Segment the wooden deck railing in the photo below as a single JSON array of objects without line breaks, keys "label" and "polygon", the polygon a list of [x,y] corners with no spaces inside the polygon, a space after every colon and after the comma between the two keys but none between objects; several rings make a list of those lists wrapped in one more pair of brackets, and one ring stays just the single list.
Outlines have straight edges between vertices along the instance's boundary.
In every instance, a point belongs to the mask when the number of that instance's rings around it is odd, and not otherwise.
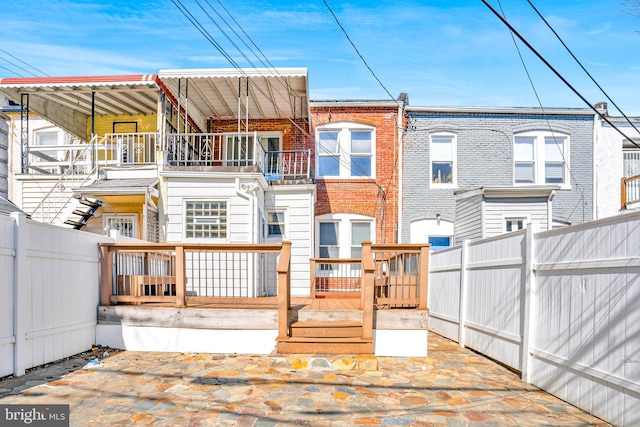
[{"label": "wooden deck railing", "polygon": [[276,306],[280,284],[281,266],[285,264],[288,271],[289,263],[290,250],[286,251],[291,243],[285,242],[281,244],[225,244],[221,245],[201,244],[141,243],[121,243],[101,244],[101,306],[116,303],[168,303],[178,307],[193,305],[222,303],[226,304],[271,305]]},{"label": "wooden deck railing", "polygon": [[426,309],[427,305],[429,245],[411,244],[392,244],[386,245],[363,242],[362,259],[312,258],[310,266],[310,293],[312,298],[333,297],[361,297],[367,283],[365,277],[366,270],[365,263],[371,261],[373,266],[373,282],[371,283],[375,304],[379,308],[411,308]]},{"label": "wooden deck railing", "polygon": [[626,178],[621,179],[621,206],[623,209],[634,203],[640,203],[640,174],[632,177]]}]

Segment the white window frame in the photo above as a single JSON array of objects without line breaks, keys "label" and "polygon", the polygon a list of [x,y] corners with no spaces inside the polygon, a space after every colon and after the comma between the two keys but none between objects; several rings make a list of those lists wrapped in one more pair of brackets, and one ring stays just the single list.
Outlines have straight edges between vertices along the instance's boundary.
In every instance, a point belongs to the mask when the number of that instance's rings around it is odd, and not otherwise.
[{"label": "white window frame", "polygon": [[[517,231],[528,228],[526,224],[530,222],[530,215],[519,215],[502,215],[502,229],[503,233],[508,233]],[[518,230],[507,231],[507,221],[522,221],[522,228]]]},{"label": "white window frame", "polygon": [[[458,185],[457,178],[457,135],[450,132],[443,133],[442,131],[437,133],[434,133],[429,136],[429,151],[430,155],[429,168],[429,180],[431,188],[442,188],[457,189]],[[451,182],[439,183],[433,181],[433,166],[434,162],[452,162],[451,172],[452,176]],[[436,158],[434,147],[434,139],[451,139],[451,149],[450,158]]]},{"label": "white window frame", "polygon": [[[337,122],[316,127],[316,178],[321,179],[368,179],[375,178],[376,172],[376,128],[372,126],[357,123],[347,122]],[[366,153],[352,152],[352,142],[351,133],[367,131],[371,133],[371,142],[370,153]],[[337,175],[320,175],[320,160],[324,157],[338,157],[339,171]],[[363,158],[370,157],[370,164],[371,170],[369,175],[353,175],[352,166],[352,158]],[[320,134],[323,132],[337,132],[337,138],[335,151],[329,153],[320,147]]]},{"label": "white window frame", "polygon": [[352,258],[352,236],[353,224],[358,223],[368,223],[370,226],[370,241],[374,243],[376,226],[376,222],[374,217],[357,214],[328,214],[316,217],[316,245],[315,252],[320,258],[320,223],[338,223],[338,240],[337,245],[339,253],[339,258]]},{"label": "white window frame", "polygon": [[116,230],[109,228],[109,221],[115,219],[130,219],[132,226],[132,236],[127,236],[123,234],[118,230],[122,236],[137,239],[139,238],[138,233],[138,214],[134,213],[110,213],[102,215],[102,226],[104,234],[110,235],[111,230]]},{"label": "white window frame", "polygon": [[[184,240],[192,242],[228,242],[230,234],[229,228],[229,200],[225,199],[212,199],[197,198],[193,199],[184,199],[183,202],[183,232]],[[225,212],[226,210],[225,220],[226,228],[224,237],[188,237],[188,221],[187,223],[188,207],[188,203],[199,203],[197,202],[208,203],[225,203]],[[209,217],[200,217],[203,218],[211,218]]]},{"label": "white window frame", "polygon": [[[270,241],[287,239],[288,225],[288,211],[285,209],[270,208],[266,209],[265,228],[265,238]],[[274,234],[270,234],[270,225],[275,223],[269,221],[269,214],[282,214],[282,223],[278,222],[277,224],[280,224],[282,233],[278,235]]]},{"label": "white window frame", "polygon": [[[571,189],[570,178],[570,135],[560,132],[552,132],[548,131],[527,131],[514,134],[513,145],[513,159],[512,163],[513,171],[513,186],[519,186],[548,185],[556,185],[563,189]],[[520,182],[516,182],[516,163],[519,161],[527,161],[517,159],[516,142],[518,138],[533,138],[533,182],[528,183]],[[563,140],[563,154],[562,158],[564,163],[563,172],[563,183],[546,183],[546,164],[553,162],[547,159],[546,150],[546,141],[552,138],[559,140]]]}]

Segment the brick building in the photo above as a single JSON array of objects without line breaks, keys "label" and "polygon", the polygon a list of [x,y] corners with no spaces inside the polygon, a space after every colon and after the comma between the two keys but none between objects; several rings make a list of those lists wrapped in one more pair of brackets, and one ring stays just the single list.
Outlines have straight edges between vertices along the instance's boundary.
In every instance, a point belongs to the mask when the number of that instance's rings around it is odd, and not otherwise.
[{"label": "brick building", "polygon": [[316,201],[315,207],[316,253],[319,257],[358,257],[361,241],[369,240],[378,243],[398,243],[399,191],[402,145],[404,126],[404,110],[407,100],[405,93],[396,100],[386,101],[365,100],[361,101],[310,101],[311,129],[316,141],[315,153]]},{"label": "brick building", "polygon": [[[539,203],[540,190],[549,188],[548,212],[539,223],[540,228],[544,229],[585,222],[594,219],[594,114],[591,109],[540,108],[422,107],[407,107],[408,125],[404,144],[403,223],[402,242],[429,242],[438,247],[452,245],[460,223],[456,219],[456,200],[465,200],[465,192],[481,189],[501,190],[500,215],[497,219],[488,215],[482,204],[476,206],[477,222],[484,222],[478,237],[484,237],[520,228],[533,218],[526,207],[526,203]],[[486,223],[490,219],[497,222],[493,224]]]}]

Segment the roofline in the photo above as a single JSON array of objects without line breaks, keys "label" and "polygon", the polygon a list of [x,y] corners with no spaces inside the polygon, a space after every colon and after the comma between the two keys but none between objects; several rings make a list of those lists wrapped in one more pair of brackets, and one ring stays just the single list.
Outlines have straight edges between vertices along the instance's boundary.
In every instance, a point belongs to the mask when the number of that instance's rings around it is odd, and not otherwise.
[{"label": "roofline", "polygon": [[157,78],[157,74],[132,74],[128,75],[96,76],[77,76],[55,77],[36,77],[16,78],[12,77],[6,78],[0,78],[0,87],[38,87],[69,86],[106,86],[116,84],[122,85],[125,84],[144,84],[155,83]]},{"label": "roofline", "polygon": [[430,107],[424,106],[407,106],[405,111],[410,112],[441,113],[467,113],[476,114],[480,113],[491,114],[539,114],[570,115],[583,116],[587,115],[592,116],[596,114],[589,108],[565,108],[551,107],[547,108],[531,107],[466,107],[444,106],[434,106]]},{"label": "roofline", "polygon": [[456,199],[463,199],[480,195],[484,196],[486,198],[519,198],[542,197],[548,197],[554,194],[561,187],[554,185],[549,186],[533,186],[511,187],[482,187],[472,190],[466,190],[453,193]]},{"label": "roofline", "polygon": [[402,101],[388,100],[322,100],[316,101],[310,100],[309,103],[310,108],[315,107],[333,107],[337,106],[354,107],[369,107],[373,106],[398,108],[398,106],[404,107],[403,103]]},{"label": "roofline", "polygon": [[308,77],[308,72],[307,68],[301,67],[292,67],[288,68],[210,68],[188,69],[171,69],[161,70],[157,73],[159,78],[195,78],[199,77],[206,78],[229,78],[248,77],[252,78],[261,77]]}]

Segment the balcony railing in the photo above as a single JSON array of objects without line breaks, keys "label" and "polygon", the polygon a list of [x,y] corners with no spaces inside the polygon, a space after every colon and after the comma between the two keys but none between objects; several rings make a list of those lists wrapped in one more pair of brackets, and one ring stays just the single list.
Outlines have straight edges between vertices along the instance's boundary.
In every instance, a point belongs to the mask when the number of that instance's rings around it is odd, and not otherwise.
[{"label": "balcony railing", "polygon": [[96,161],[101,166],[120,166],[151,165],[156,164],[156,156],[157,152],[160,148],[158,144],[159,140],[157,133],[149,132],[144,133],[115,133],[105,134],[95,147],[96,153]]},{"label": "balcony railing", "polygon": [[308,179],[312,176],[311,169],[311,159],[310,150],[293,150],[291,151],[269,151],[265,153],[263,170],[265,171],[265,176],[267,180],[285,180]]},{"label": "balcony railing", "polygon": [[640,203],[640,174],[632,177],[626,178],[621,179],[621,206],[624,210],[631,205],[636,203]]},{"label": "balcony railing", "polygon": [[201,167],[224,166],[238,167],[257,166],[262,170],[263,159],[265,151],[256,133],[215,134],[201,133],[193,134],[170,134],[165,136],[164,149],[167,166],[197,166]]}]

